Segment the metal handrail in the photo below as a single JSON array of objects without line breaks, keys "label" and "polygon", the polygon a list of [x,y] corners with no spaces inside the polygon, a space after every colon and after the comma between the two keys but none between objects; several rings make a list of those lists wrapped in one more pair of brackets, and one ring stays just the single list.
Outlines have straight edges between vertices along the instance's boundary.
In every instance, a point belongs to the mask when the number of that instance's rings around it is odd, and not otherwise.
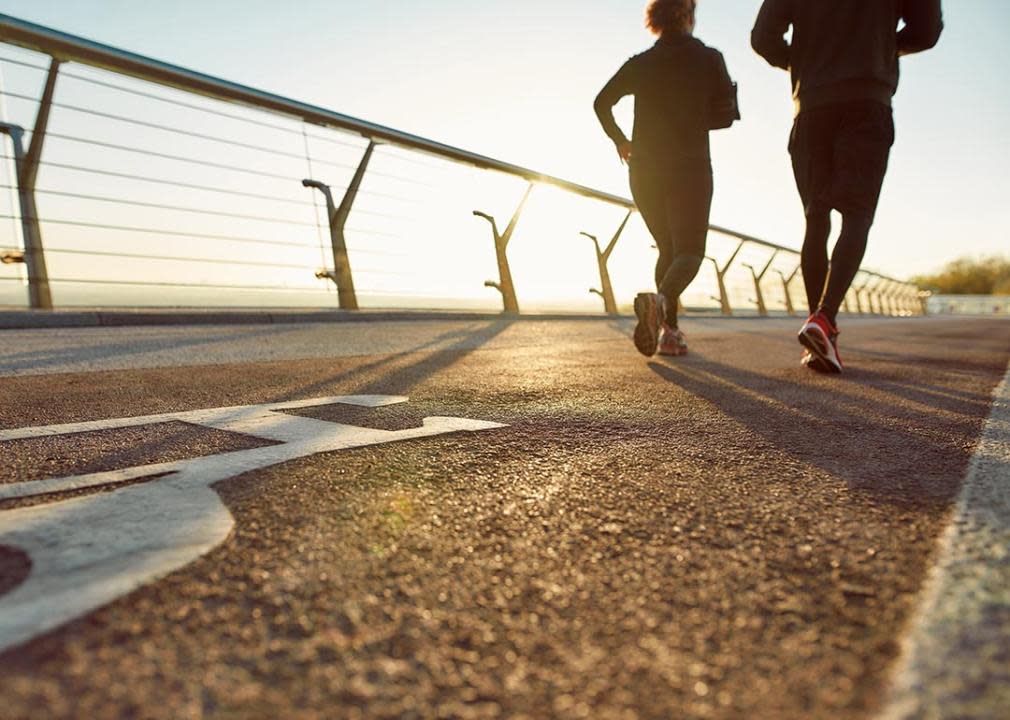
[{"label": "metal handrail", "polygon": [[[394,146],[486,170],[496,171],[534,183],[550,185],[577,195],[633,211],[637,208],[632,200],[510,163],[323,108],[229,81],[80,37],[0,13],[0,42],[49,55],[53,60],[51,82],[60,63],[73,62],[232,104],[237,104],[319,126],[359,135],[370,143]],[[719,278],[722,308],[728,314],[732,312],[722,278],[745,243],[776,251],[798,254],[797,250],[716,225],[710,225],[710,231],[741,241],[736,252],[724,268],[715,267]],[[892,280],[874,272],[877,278]]]},{"label": "metal handrail", "polygon": [[65,62],[74,62],[111,71],[161,85],[302,120],[308,123],[359,134],[365,139],[402,147],[486,169],[520,177],[528,181],[551,185],[582,196],[627,208],[635,206],[631,200],[509,163],[312,105],[215,77],[29,22],[0,13],[0,42],[43,53]]}]

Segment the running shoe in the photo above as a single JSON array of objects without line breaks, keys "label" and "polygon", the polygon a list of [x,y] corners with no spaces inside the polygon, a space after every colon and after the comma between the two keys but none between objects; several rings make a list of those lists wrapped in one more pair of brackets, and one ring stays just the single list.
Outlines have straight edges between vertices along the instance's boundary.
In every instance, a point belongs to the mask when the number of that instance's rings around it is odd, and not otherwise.
[{"label": "running shoe", "polygon": [[670,327],[665,322],[661,324],[658,345],[658,354],[665,356],[682,356],[688,354],[688,347],[686,339],[682,331]]},{"label": "running shoe", "polygon": [[634,302],[634,308],[638,321],[634,333],[634,343],[639,352],[650,358],[656,354],[661,326],[665,313],[665,299],[662,295],[654,293],[639,293]]},{"label": "running shoe", "polygon": [[798,334],[798,340],[810,353],[825,364],[827,372],[839,374],[843,371],[843,364],[837,349],[837,339],[839,331],[821,311],[811,315]]},{"label": "running shoe", "polygon": [[812,354],[810,351],[805,349],[801,361],[801,365],[813,371],[827,374],[832,373],[831,367],[817,356]]}]

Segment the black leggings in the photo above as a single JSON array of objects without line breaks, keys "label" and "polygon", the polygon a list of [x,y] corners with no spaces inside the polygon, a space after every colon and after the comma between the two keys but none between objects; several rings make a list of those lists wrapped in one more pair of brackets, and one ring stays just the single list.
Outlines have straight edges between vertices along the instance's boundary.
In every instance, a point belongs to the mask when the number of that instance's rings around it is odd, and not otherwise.
[{"label": "black leggings", "polygon": [[655,168],[646,163],[632,161],[630,176],[631,191],[639,211],[655,241],[659,254],[655,275],[657,289],[667,300],[667,323],[672,327],[677,328],[677,311],[680,296],[697,275],[705,255],[713,190],[713,180],[710,166],[679,168]]}]

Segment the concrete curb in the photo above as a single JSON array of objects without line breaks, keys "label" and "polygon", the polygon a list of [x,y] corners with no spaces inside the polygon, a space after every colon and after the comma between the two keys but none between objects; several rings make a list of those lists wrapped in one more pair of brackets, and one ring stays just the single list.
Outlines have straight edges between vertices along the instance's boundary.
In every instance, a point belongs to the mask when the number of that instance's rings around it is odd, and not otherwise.
[{"label": "concrete curb", "polygon": [[[0,311],[0,330],[96,327],[213,325],[380,322],[401,321],[490,321],[511,317],[495,312],[481,312],[370,310],[351,312],[336,310],[228,310],[168,309],[113,310],[83,309],[75,310],[35,311],[31,310]],[[550,313],[510,316],[516,320],[553,321],[603,320],[627,318],[631,316]]]}]

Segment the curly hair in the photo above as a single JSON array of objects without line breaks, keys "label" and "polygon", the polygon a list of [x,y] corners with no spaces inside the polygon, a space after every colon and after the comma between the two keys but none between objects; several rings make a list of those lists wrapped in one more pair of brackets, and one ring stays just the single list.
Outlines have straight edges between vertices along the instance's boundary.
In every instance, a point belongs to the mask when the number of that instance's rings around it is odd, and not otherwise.
[{"label": "curly hair", "polygon": [[690,32],[694,21],[697,0],[651,0],[646,11],[646,27],[656,35],[662,35],[668,33]]}]

